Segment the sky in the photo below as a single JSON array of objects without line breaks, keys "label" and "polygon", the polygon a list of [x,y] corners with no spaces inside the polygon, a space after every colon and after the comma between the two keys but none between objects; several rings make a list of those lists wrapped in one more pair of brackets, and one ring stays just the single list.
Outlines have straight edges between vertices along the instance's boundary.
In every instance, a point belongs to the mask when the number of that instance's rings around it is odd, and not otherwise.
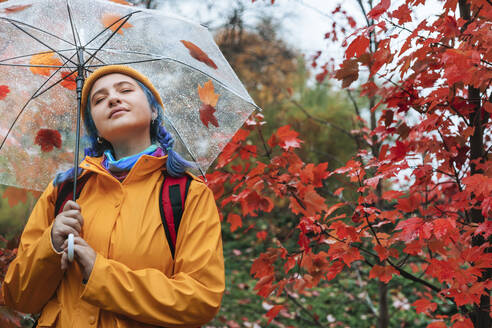
[{"label": "sky", "polygon": [[[276,0],[273,6],[269,0],[256,0],[253,4],[252,0],[168,0],[159,2],[159,10],[173,12],[192,20],[197,21],[209,27],[212,31],[223,24],[226,18],[239,1],[245,7],[244,16],[245,21],[248,26],[254,26],[261,15],[269,15],[276,18],[280,24],[280,35],[287,43],[301,51],[308,58],[319,50],[323,50],[327,56],[333,56],[340,61],[343,57],[343,48],[324,39],[325,33],[330,30],[334,21],[341,18],[331,13],[341,1],[333,0]],[[422,19],[432,19],[433,14],[439,12],[439,0],[427,0],[425,7],[419,5],[415,11],[418,21]],[[345,0],[342,7],[351,14],[360,27],[366,23],[364,17],[356,0]],[[398,8],[405,0],[393,0],[391,5],[390,10]],[[404,32],[402,38],[409,34]],[[345,20],[341,23],[346,25]],[[375,0],[376,5],[379,0]]]}]

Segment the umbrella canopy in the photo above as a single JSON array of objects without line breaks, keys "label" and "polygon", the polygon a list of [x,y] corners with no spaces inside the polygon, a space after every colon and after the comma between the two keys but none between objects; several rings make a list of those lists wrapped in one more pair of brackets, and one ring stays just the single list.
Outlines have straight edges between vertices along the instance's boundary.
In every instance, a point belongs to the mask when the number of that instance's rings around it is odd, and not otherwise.
[{"label": "umbrella canopy", "polygon": [[76,74],[86,76],[99,67],[114,64],[124,64],[137,69],[149,78],[161,95],[165,106],[165,127],[175,137],[176,148],[184,157],[197,163],[202,173],[206,171],[230,139],[252,112],[257,107],[216,45],[211,34],[206,27],[176,16],[165,15],[159,12],[122,5],[108,1],[90,0],[33,0],[29,1],[7,1],[0,5],[0,183],[41,191],[57,172],[71,167],[75,152],[77,121]]}]

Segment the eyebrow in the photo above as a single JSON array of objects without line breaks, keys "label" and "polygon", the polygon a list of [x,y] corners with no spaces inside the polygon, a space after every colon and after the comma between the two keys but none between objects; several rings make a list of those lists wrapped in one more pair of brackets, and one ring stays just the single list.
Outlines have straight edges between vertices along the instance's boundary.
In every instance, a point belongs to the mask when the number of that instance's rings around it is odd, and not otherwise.
[{"label": "eyebrow", "polygon": [[[114,84],[113,85],[114,87],[118,87],[124,84],[128,84],[132,86],[135,86],[129,81],[121,81]],[[91,99],[91,103],[92,103],[96,95],[103,92],[107,90],[107,88],[104,88],[100,89],[92,95]]]}]

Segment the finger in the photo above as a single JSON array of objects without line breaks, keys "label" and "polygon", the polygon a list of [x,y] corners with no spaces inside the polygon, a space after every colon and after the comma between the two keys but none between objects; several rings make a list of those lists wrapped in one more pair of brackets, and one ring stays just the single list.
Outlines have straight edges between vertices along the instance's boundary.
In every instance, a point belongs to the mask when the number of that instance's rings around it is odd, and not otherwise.
[{"label": "finger", "polygon": [[73,228],[69,226],[65,225],[61,227],[59,231],[59,235],[63,237],[65,239],[69,237],[67,236],[71,233],[73,233],[75,238],[75,236],[79,236],[79,232]]},{"label": "finger", "polygon": [[86,246],[90,247],[90,246],[82,237],[78,236],[73,236],[75,237],[74,240],[74,244],[77,245],[83,246],[88,247]]},{"label": "finger", "polygon": [[63,212],[63,216],[66,217],[68,217],[77,220],[80,224],[82,227],[84,221],[82,216],[79,210],[69,210],[65,212]]},{"label": "finger", "polygon": [[68,256],[66,251],[64,251],[61,258],[61,270],[64,271],[68,268]]},{"label": "finger", "polygon": [[71,209],[75,209],[80,211],[81,209],[80,205],[75,202],[72,200],[68,200],[65,204],[63,209],[63,213],[64,212]]},{"label": "finger", "polygon": [[69,226],[80,232],[82,228],[80,221],[75,218],[71,217],[61,217],[60,219],[60,223],[64,225]]}]

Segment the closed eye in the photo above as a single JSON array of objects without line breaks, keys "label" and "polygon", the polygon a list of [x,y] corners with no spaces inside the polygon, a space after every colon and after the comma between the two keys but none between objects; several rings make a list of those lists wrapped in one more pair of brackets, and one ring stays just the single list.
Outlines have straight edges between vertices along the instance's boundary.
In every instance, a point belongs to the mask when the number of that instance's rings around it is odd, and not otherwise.
[{"label": "closed eye", "polygon": [[99,98],[95,100],[94,104],[98,104],[99,103],[103,100],[104,100],[104,97],[100,98]]}]

